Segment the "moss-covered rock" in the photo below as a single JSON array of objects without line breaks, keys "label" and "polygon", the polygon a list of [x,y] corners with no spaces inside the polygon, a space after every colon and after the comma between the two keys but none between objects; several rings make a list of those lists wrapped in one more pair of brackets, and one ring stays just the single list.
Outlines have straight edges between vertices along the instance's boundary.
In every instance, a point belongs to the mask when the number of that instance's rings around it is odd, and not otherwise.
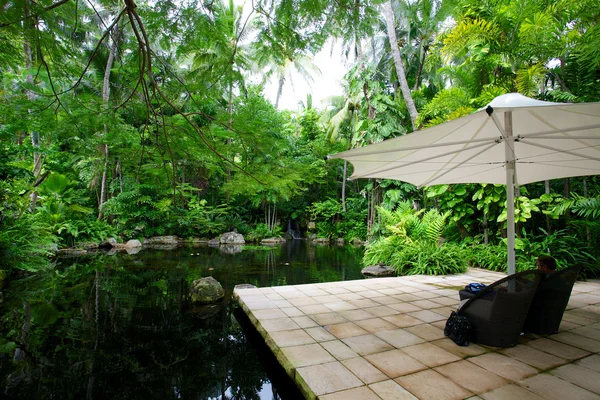
[{"label": "moss-covered rock", "polygon": [[193,304],[210,304],[222,300],[224,296],[224,291],[220,283],[212,277],[206,277],[192,282],[190,290],[190,298]]}]

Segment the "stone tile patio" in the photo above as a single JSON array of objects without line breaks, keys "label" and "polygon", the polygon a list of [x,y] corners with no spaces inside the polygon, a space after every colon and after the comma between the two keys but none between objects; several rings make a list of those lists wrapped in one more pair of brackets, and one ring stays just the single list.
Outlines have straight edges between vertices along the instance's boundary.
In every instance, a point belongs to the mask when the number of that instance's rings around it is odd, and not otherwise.
[{"label": "stone tile patio", "polygon": [[445,321],[458,302],[457,289],[471,282],[491,283],[506,275],[483,270],[471,269],[466,274],[447,276],[415,276],[261,288],[235,289],[234,296],[277,359],[307,399],[339,400],[402,399],[600,399],[600,281],[576,282],[559,334],[547,336],[523,335],[520,344],[512,348],[499,349],[473,344],[467,347],[459,347],[443,335]]}]

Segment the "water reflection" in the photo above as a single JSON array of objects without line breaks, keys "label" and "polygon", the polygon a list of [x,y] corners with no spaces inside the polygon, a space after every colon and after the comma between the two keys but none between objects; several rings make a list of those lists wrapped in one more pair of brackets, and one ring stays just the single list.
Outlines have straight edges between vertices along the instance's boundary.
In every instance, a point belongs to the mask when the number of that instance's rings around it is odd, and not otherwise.
[{"label": "water reflection", "polygon": [[[59,260],[54,271],[13,281],[4,291],[4,302],[1,306],[0,347],[9,350],[12,342],[18,348],[16,360],[12,356],[15,352],[0,354],[0,375],[3,398],[86,399],[222,399],[272,399],[296,397],[285,377],[273,379],[273,364],[263,363],[271,354],[257,339],[243,330],[244,318],[234,316],[231,294],[236,284],[249,283],[258,286],[269,286],[332,281],[361,278],[359,262],[363,249],[308,245],[301,241],[293,241],[270,250],[257,250],[231,254],[209,247],[182,248],[174,250],[143,250],[137,254],[93,255]],[[224,303],[203,309],[192,308],[187,301],[187,291],[192,280],[211,275],[222,284],[226,294]]]}]

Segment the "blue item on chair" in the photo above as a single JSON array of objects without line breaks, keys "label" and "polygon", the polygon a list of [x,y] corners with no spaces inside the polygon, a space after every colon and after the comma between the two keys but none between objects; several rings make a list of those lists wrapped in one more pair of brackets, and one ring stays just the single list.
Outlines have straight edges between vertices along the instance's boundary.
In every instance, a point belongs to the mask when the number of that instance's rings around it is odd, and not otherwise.
[{"label": "blue item on chair", "polygon": [[465,290],[466,290],[472,293],[477,293],[484,289],[486,286],[485,284],[479,283],[471,283],[465,286]]}]

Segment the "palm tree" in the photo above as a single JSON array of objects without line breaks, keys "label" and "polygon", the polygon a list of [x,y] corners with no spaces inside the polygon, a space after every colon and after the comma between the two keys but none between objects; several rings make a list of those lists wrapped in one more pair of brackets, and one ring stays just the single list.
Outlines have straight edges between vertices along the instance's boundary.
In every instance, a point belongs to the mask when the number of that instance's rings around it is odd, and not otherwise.
[{"label": "palm tree", "polygon": [[397,74],[400,84],[401,91],[408,110],[410,115],[413,130],[416,130],[416,122],[418,115],[408,84],[404,67],[404,63],[400,55],[400,51],[398,47],[398,41],[396,37],[396,26],[394,12],[392,7],[391,0],[387,0],[383,5],[383,9],[387,27],[387,33],[389,38],[389,42]]}]

